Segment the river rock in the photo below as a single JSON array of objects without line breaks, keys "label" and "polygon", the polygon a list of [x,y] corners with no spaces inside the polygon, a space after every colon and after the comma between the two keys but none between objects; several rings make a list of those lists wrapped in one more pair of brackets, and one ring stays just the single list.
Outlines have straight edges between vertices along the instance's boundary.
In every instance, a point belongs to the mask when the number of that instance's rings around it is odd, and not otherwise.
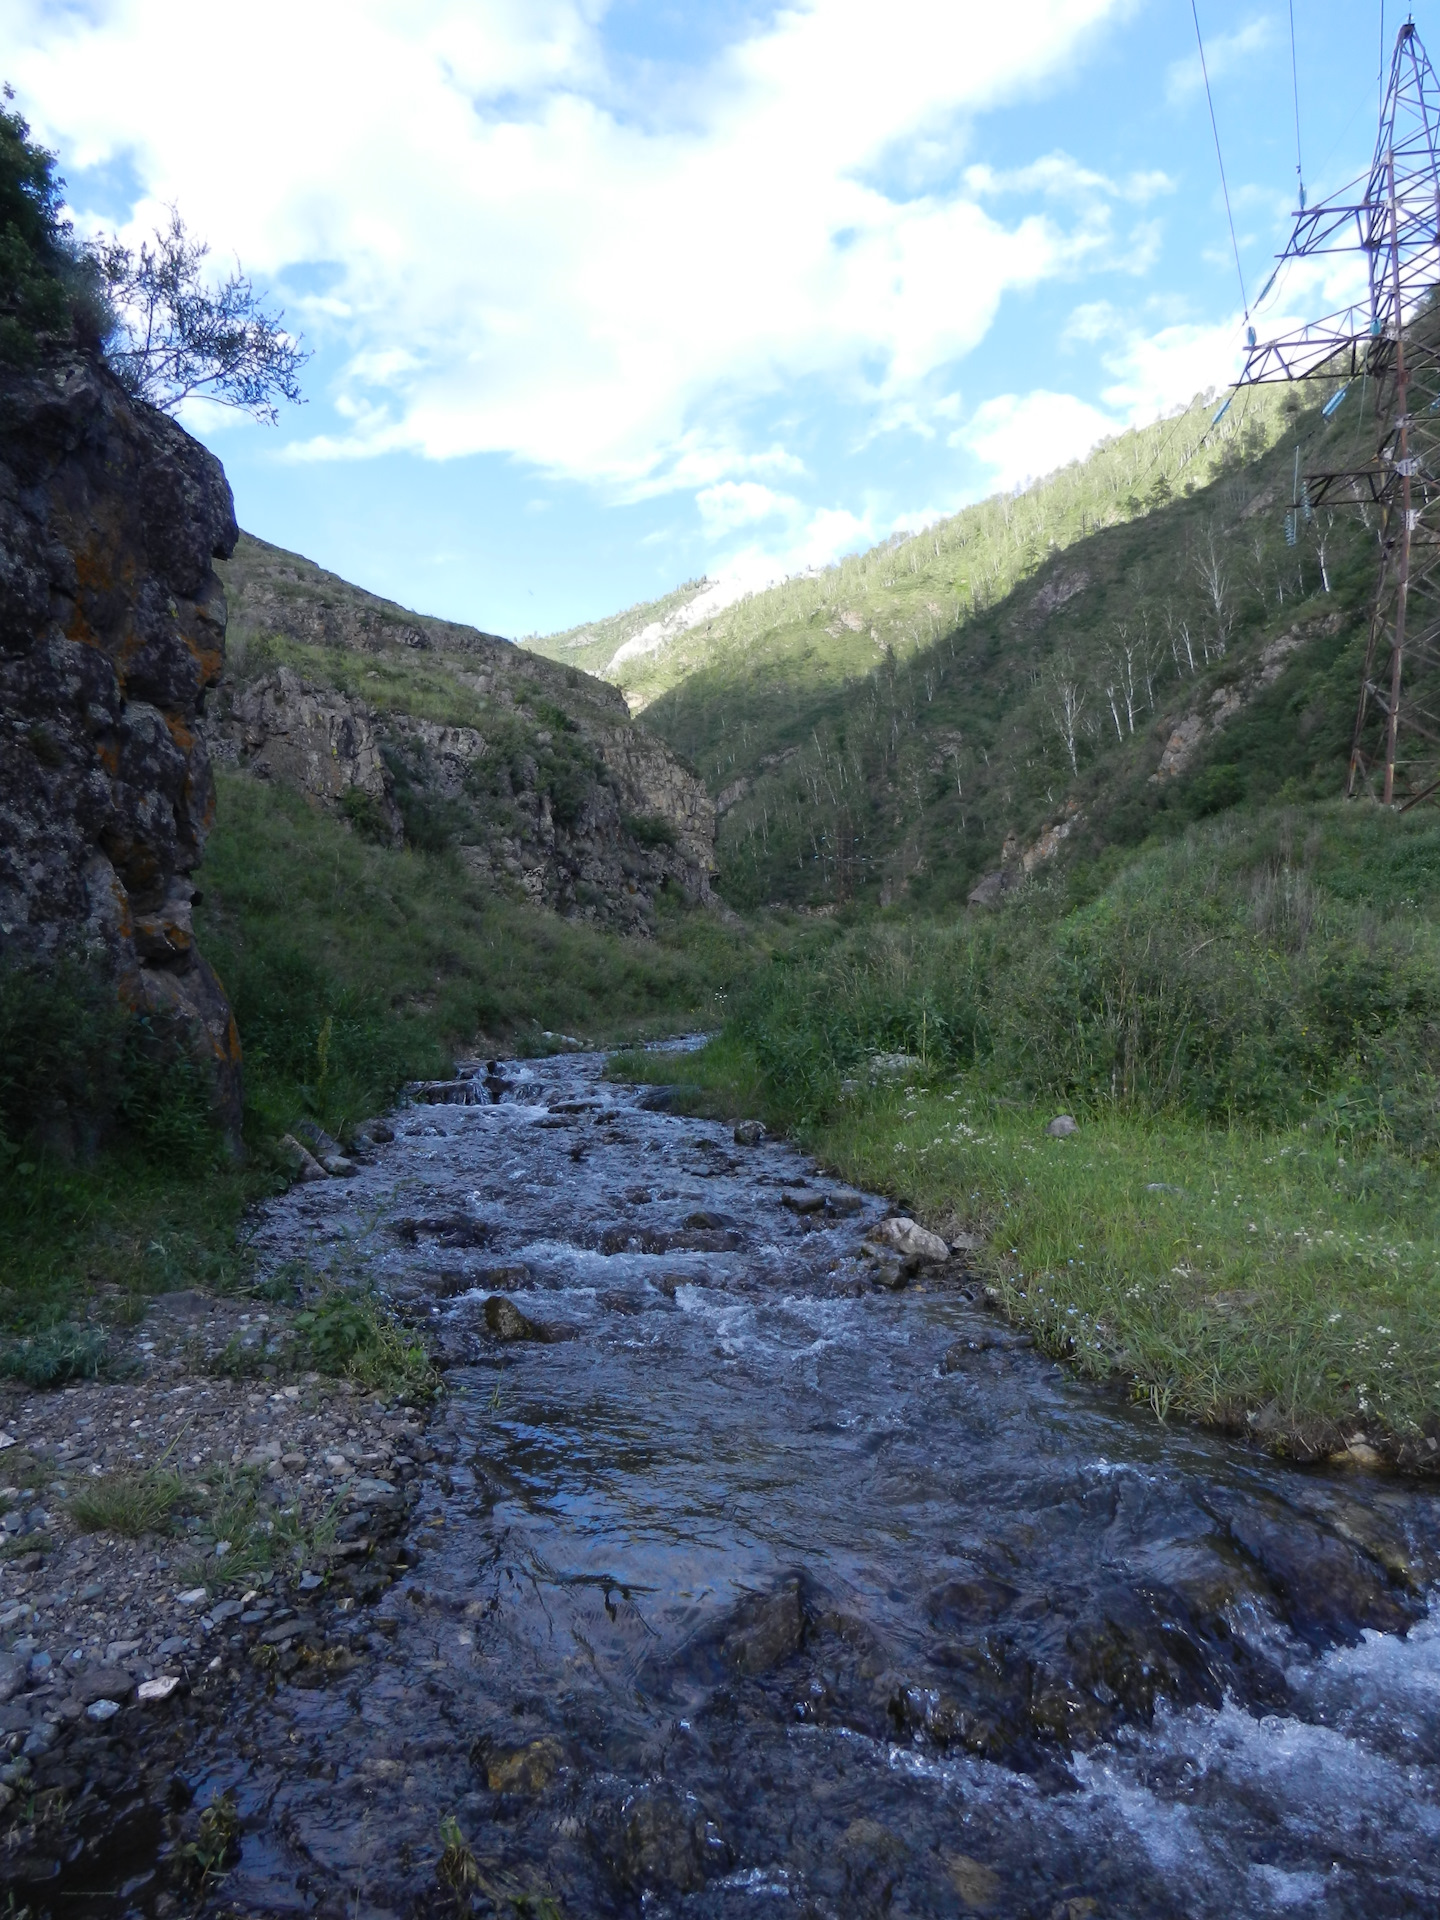
[{"label": "river rock", "polygon": [[884,1246],[888,1246],[907,1259],[926,1264],[938,1264],[949,1259],[950,1248],[942,1238],[905,1216],[891,1216],[872,1230],[871,1238]]},{"label": "river rock", "polygon": [[825,1208],[825,1197],[823,1193],[805,1191],[803,1192],[784,1192],[781,1196],[781,1205],[800,1216],[810,1216],[823,1212]]},{"label": "river rock", "polygon": [[1364,1628],[1402,1633],[1423,1609],[1423,1603],[1410,1593],[1397,1591],[1378,1564],[1336,1535],[1278,1504],[1235,1498],[1224,1503],[1225,1517],[1233,1543],[1261,1569],[1295,1632],[1318,1646],[1334,1641],[1356,1644]]},{"label": "river rock", "polygon": [[543,1792],[554,1778],[562,1757],[559,1745],[550,1738],[540,1738],[517,1748],[489,1747],[484,1750],[483,1761],[487,1785],[492,1792],[534,1794]]},{"label": "river rock", "polygon": [[291,1134],[281,1136],[276,1149],[300,1182],[326,1180],[330,1177],[322,1166],[302,1143]]},{"label": "river rock", "polygon": [[133,1679],[123,1668],[103,1667],[90,1670],[77,1678],[72,1685],[71,1694],[85,1706],[103,1698],[122,1702],[129,1697],[134,1687]]},{"label": "river rock", "polygon": [[525,1341],[546,1342],[551,1337],[548,1329],[531,1320],[506,1296],[496,1293],[485,1300],[483,1310],[486,1328],[494,1337],[504,1342]]},{"label": "river rock", "polygon": [[795,1653],[803,1643],[806,1623],[800,1579],[796,1575],[782,1582],[773,1592],[751,1597],[737,1609],[721,1644],[726,1665],[750,1676],[768,1672]]},{"label": "river rock", "polygon": [[659,1785],[636,1794],[622,1810],[622,1827],[616,1864],[623,1879],[638,1890],[682,1895],[698,1891],[712,1875],[727,1870],[734,1856],[715,1825],[692,1796],[682,1797],[672,1789]]},{"label": "river rock", "polygon": [[758,1120],[743,1120],[734,1127],[732,1136],[735,1144],[743,1147],[752,1148],[760,1145],[766,1137],[765,1128]]}]

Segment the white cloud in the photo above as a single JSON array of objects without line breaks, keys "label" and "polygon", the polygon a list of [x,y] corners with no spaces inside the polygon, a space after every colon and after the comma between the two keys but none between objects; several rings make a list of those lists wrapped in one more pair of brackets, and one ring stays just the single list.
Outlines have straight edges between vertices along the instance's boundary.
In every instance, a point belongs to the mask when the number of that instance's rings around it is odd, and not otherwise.
[{"label": "white cloud", "polygon": [[1175,192],[1175,181],[1161,170],[1134,172],[1117,180],[1084,166],[1060,149],[1019,168],[1001,171],[982,163],[965,169],[965,183],[976,196],[992,196],[1013,193],[1040,193],[1055,199],[1088,200],[1096,194],[1142,204],[1158,196]]},{"label": "white cloud", "polygon": [[[291,302],[297,319],[345,353],[334,399],[345,429],[314,440],[311,455],[327,459],[406,449],[434,459],[495,450],[626,494],[764,480],[734,423],[747,404],[814,376],[842,392],[899,404],[984,337],[1004,293],[1071,269],[1103,236],[1090,211],[1067,212],[1059,159],[1030,190],[1058,207],[1003,222],[954,186],[895,200],[870,181],[878,160],[914,142],[946,142],[975,113],[1027,94],[1070,69],[1085,35],[1132,0],[1032,0],[1024,35],[987,0],[891,0],[881,32],[867,0],[812,0],[781,13],[702,74],[656,96],[624,99],[605,61],[598,0],[314,0],[303,6],[251,0],[242,33],[221,9],[191,8],[180,31],[172,0],[93,0],[84,13],[41,0],[0,0],[8,69],[37,128],[76,168],[127,162],[145,186],[137,230],[177,199],[194,227],[261,276],[307,261],[335,264],[325,295]],[[771,475],[792,457],[775,448]]]},{"label": "white cloud", "polygon": [[1088,453],[1100,440],[1118,431],[1122,423],[1074,395],[1036,390],[1025,395],[1007,394],[983,402],[969,423],[952,436],[952,444],[968,448],[992,470],[987,485],[1005,491],[1042,476]]},{"label": "white cloud", "polygon": [[696,500],[707,534],[718,537],[741,526],[769,519],[777,514],[794,510],[799,505],[792,496],[778,494],[758,482],[724,481],[698,491]]},{"label": "white cloud", "polygon": [[1199,51],[1171,64],[1166,73],[1166,98],[1173,104],[1201,91],[1207,70],[1212,84],[1250,56],[1268,47],[1275,38],[1275,23],[1267,17],[1257,17],[1232,33],[1217,35],[1205,42],[1205,58],[1203,70]]}]

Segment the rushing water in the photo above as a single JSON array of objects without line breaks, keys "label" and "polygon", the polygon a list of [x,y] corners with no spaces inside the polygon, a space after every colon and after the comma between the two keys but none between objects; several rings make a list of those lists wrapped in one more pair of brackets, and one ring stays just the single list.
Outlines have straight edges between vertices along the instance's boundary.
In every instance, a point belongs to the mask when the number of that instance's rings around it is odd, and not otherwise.
[{"label": "rushing water", "polygon": [[[605,1085],[597,1059],[575,1056],[509,1069],[493,1103],[412,1109],[358,1179],[296,1189],[268,1211],[261,1250],[367,1277],[435,1320],[441,1340],[460,1355],[431,1436],[451,1463],[431,1469],[418,1515],[419,1564],[384,1601],[394,1636],[348,1683],[317,1691],[278,1688],[200,1785],[233,1790],[247,1825],[242,1858],[222,1896],[235,1911],[395,1914],[432,1910],[439,1819],[453,1814],[476,1856],[485,1900],[549,1895],[565,1914],[1150,1916],[1440,1914],[1440,1639],[1424,1611],[1440,1514],[1433,1496],[1382,1481],[1286,1470],[1239,1446],[1172,1429],[1072,1381],[969,1300],[955,1280],[878,1289],[858,1245],[884,1203],[844,1192],[781,1143],[738,1149],[726,1128],[642,1108],[639,1090]],[[505,1342],[498,1294],[552,1338]],[[784,1195],[830,1195],[824,1212],[798,1214]]]}]

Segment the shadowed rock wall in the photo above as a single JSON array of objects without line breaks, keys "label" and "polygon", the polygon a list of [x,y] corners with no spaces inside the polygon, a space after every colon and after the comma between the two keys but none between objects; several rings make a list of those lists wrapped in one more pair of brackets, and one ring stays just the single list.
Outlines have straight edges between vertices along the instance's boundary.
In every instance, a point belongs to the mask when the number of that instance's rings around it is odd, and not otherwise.
[{"label": "shadowed rock wall", "polygon": [[296,556],[244,534],[224,573],[230,600],[232,658],[205,725],[212,755],[257,777],[292,786],[382,841],[451,848],[483,885],[572,917],[643,933],[650,927],[656,900],[668,885],[698,903],[708,902],[714,865],[715,808],[700,779],[658,738],[633,721],[615,688],[479,630],[407,612]]},{"label": "shadowed rock wall", "polygon": [[227,603],[212,561],[230,553],[237,537],[231,493],[219,461],[166,416],[131,400],[106,370],[74,355],[30,374],[0,369],[0,961],[40,962],[73,951],[107,965],[126,1000],[138,1010],[183,1018],[213,1067],[221,1118],[238,1140],[241,1049],[223,988],[193,944],[191,875],[199,863],[213,811],[213,782],[198,723],[205,697],[223,667]]}]

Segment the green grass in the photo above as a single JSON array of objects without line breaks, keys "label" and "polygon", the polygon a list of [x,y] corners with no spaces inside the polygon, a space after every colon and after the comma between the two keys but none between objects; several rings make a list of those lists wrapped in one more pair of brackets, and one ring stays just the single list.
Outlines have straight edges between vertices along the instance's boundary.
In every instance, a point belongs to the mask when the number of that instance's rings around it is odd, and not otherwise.
[{"label": "green grass", "polygon": [[135,1540],[148,1533],[168,1532],[171,1518],[185,1496],[186,1486],[181,1477],[162,1468],[106,1474],[80,1487],[67,1508],[78,1530],[84,1533],[106,1532]]},{"label": "green grass", "polygon": [[75,1380],[95,1378],[101,1370],[106,1356],[107,1337],[99,1327],[79,1327],[63,1321],[34,1334],[0,1346],[0,1374],[36,1387],[51,1387]]},{"label": "green grass", "polygon": [[627,939],[500,900],[469,876],[458,858],[370,844],[295,795],[239,775],[221,776],[218,820],[207,850],[199,938],[231,995],[245,1046],[248,1124],[260,1144],[308,1113],[337,1135],[386,1106],[406,1079],[445,1074],[456,1051],[492,1046],[545,1052],[546,1029],[593,1041],[652,1035],[715,1019],[726,987],[760,947],[757,938],[674,901],[663,907],[655,939]]},{"label": "green grass", "polygon": [[[987,1279],[999,1306],[1089,1377],[1122,1379],[1158,1412],[1241,1428],[1300,1456],[1335,1449],[1359,1431],[1423,1466],[1440,1428],[1440,821],[1339,806],[1226,817],[1123,863],[1098,892],[1037,883],[994,918],[828,927],[781,957],[736,998],[724,1034],[699,1056],[627,1056],[616,1073],[699,1083],[714,1110],[747,1110],[791,1131],[844,1176],[888,1194],[939,1228],[983,1230]],[[1049,1139],[1044,1124],[1062,1108],[1081,1122],[1070,1140]]]}]

